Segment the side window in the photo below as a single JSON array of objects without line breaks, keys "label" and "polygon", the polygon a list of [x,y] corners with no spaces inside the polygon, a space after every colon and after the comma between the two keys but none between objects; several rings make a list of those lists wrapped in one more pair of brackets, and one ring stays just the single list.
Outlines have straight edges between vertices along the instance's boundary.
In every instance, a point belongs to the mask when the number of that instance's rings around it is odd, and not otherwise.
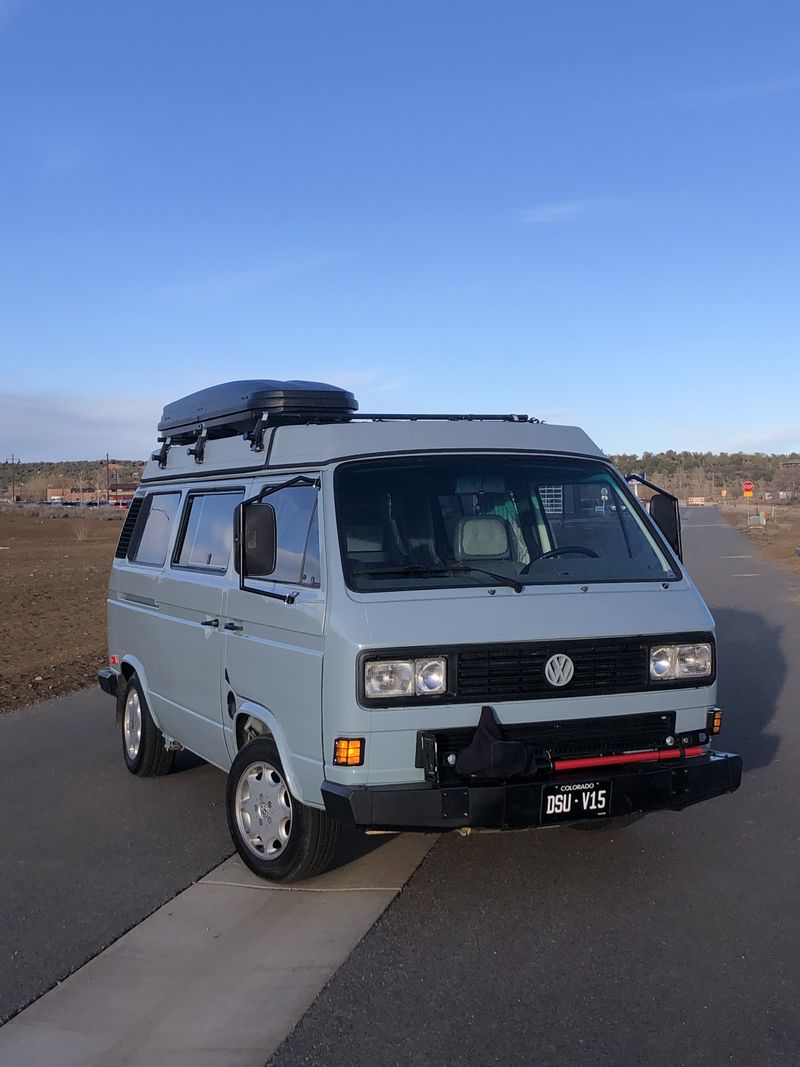
[{"label": "side window", "polygon": [[165,561],[174,523],[177,515],[180,498],[180,492],[154,493],[147,496],[140,511],[129,557],[133,562],[155,566],[162,566]]},{"label": "side window", "polygon": [[233,537],[233,511],[243,498],[243,492],[225,493],[192,494],[187,501],[187,510],[182,540],[176,552],[175,566],[224,571],[227,567],[231,552]]},{"label": "side window", "polygon": [[[275,570],[264,578],[276,581],[318,587],[320,583],[320,554],[317,509],[318,492],[314,487],[296,486],[277,491],[268,497],[267,501],[275,509],[277,538]],[[259,575],[251,573],[251,578]]]}]

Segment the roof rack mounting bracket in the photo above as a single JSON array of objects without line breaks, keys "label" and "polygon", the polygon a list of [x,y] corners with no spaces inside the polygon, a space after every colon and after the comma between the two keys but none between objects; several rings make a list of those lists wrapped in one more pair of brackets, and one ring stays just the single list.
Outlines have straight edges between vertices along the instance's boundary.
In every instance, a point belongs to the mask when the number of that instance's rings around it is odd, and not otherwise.
[{"label": "roof rack mounting bracket", "polygon": [[164,469],[167,464],[168,453],[171,446],[171,437],[166,437],[163,441],[160,449],[152,453],[151,460],[157,460],[159,468]]},{"label": "roof rack mounting bracket", "polygon": [[243,436],[245,440],[250,441],[250,447],[252,451],[259,452],[264,450],[264,437],[268,427],[269,417],[268,413],[264,413],[260,418],[252,430],[246,432]]},{"label": "roof rack mounting bracket", "polygon": [[208,431],[205,423],[202,423],[195,444],[192,448],[187,449],[187,455],[191,455],[195,457],[195,462],[199,464],[203,463],[204,458],[204,454]]}]

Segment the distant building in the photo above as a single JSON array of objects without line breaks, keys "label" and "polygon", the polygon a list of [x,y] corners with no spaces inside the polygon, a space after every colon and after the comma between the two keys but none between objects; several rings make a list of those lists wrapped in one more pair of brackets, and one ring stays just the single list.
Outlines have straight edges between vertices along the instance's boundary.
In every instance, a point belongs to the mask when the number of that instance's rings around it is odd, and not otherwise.
[{"label": "distant building", "polygon": [[48,487],[47,494],[47,502],[66,504],[113,504],[129,504],[137,487],[137,483],[116,483],[109,488],[98,486],[74,487]]}]

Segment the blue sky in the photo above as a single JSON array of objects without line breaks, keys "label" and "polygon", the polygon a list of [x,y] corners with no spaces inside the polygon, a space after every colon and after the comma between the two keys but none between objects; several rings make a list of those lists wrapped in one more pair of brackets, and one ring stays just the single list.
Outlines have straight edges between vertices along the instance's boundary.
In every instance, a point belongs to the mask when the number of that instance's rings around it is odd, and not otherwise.
[{"label": "blue sky", "polygon": [[235,377],[323,379],[355,389],[364,410],[520,411],[582,426],[609,452],[670,448],[783,451],[800,448],[800,205],[800,7],[794,2],[477,2],[458,0],[280,3],[275,0],[0,0],[0,460],[13,450],[25,460],[143,455],[153,446],[160,407],[186,392]]}]

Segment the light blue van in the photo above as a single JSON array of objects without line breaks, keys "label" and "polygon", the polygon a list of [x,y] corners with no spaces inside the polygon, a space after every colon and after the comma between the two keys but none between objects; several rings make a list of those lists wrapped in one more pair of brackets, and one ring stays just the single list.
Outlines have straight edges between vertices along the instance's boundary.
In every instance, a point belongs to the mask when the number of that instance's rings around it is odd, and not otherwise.
[{"label": "light blue van", "polygon": [[342,825],[371,831],[521,828],[563,823],[601,829],[655,810],[682,808],[738,788],[742,759],[710,748],[722,718],[717,705],[714,621],[682,564],[677,500],[657,490],[647,511],[612,464],[581,430],[518,416],[360,414],[352,394],[320,383],[247,381],[213,387],[166,406],[159,428],[159,447],[146,467],[116,549],[108,596],[110,667],[100,672],[101,688],[115,696],[125,762],[132,774],[167,774],[178,749],[185,748],[228,772],[227,815],[235,847],[252,871],[279,882],[318,874],[329,863]]}]

